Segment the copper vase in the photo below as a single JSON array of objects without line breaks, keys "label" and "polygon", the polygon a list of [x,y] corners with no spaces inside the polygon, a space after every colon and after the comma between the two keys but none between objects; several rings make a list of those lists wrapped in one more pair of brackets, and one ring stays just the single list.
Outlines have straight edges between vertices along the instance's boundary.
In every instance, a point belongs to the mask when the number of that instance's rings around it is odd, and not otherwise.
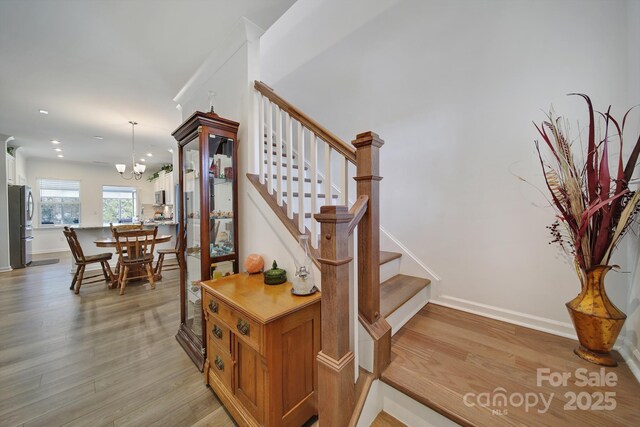
[{"label": "copper vase", "polygon": [[566,304],[578,337],[580,345],[574,351],[578,356],[592,363],[605,366],[617,366],[617,362],[610,353],[626,319],[626,315],[613,304],[608,298],[605,291],[604,282],[605,275],[613,267],[604,265],[598,265],[586,271],[585,277],[582,277],[582,290],[578,296]]}]

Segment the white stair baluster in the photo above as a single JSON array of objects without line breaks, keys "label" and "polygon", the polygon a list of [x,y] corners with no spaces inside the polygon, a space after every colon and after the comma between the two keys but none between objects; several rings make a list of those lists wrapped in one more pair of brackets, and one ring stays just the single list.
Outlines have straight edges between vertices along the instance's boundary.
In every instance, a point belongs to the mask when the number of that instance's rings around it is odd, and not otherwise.
[{"label": "white stair baluster", "polygon": [[267,187],[269,194],[273,194],[273,161],[274,163],[272,146],[273,136],[273,105],[271,101],[268,101],[266,106],[267,134],[267,141],[266,145],[265,150],[267,154]]},{"label": "white stair baluster", "polygon": [[319,212],[320,208],[318,205],[318,144],[319,138],[312,132],[310,132],[311,138],[309,141],[309,167],[311,171],[311,244],[314,248],[318,248],[318,233],[320,232],[318,229],[318,221],[312,216]]},{"label": "white stair baluster", "polygon": [[[283,163],[282,148],[282,110],[277,106],[276,115],[276,133],[275,137],[276,143],[276,147],[267,147],[271,152],[274,148],[276,149],[277,165],[277,180],[276,184],[277,194],[277,198],[278,206],[282,206],[283,199],[282,182],[282,167]],[[273,179],[270,176],[269,179]]]},{"label": "white stair baluster", "polygon": [[264,152],[265,142],[265,135],[264,104],[265,98],[260,94],[258,95],[259,101],[259,141],[258,145],[259,159],[259,182],[263,185],[265,182],[265,157]]},{"label": "white stair baluster", "polygon": [[325,147],[325,165],[324,169],[325,177],[325,205],[332,205],[332,197],[331,199],[332,191],[331,168],[331,154],[332,150],[331,146],[327,143]]},{"label": "white stair baluster", "polygon": [[305,167],[304,158],[304,129],[301,123],[298,123],[297,153],[298,175],[298,225],[300,233],[305,233],[304,216],[305,216],[304,205],[304,194],[300,190],[304,190],[303,186],[304,182],[304,165]]},{"label": "white stair baluster", "polygon": [[[316,181],[317,183],[317,148],[319,139],[317,137],[313,132],[310,132],[310,151],[309,155],[310,171],[310,184],[311,202],[310,211],[312,215],[310,233],[311,231],[311,245],[314,249],[318,247],[318,232],[317,222],[313,216],[314,214],[319,212],[319,209],[317,205],[318,195]],[[304,183],[299,183],[299,192],[304,192]]]},{"label": "white stair baluster", "polygon": [[293,126],[291,116],[285,112],[286,126],[285,150],[288,157],[286,164],[287,164],[286,172],[287,178],[287,215],[291,220],[293,217],[293,178],[292,174],[293,152]]},{"label": "white stair baluster", "polygon": [[[351,285],[349,294],[350,298],[351,306],[349,314],[350,316],[350,339],[351,350],[354,352],[355,366],[360,366],[359,357],[359,329],[358,306],[358,276],[357,272],[358,260],[358,250],[357,246],[358,238],[358,228],[357,225],[349,239],[349,243],[352,250],[352,261],[350,267],[350,279]],[[354,380],[356,383],[359,375],[359,369],[355,369],[354,371],[355,376]]]},{"label": "white stair baluster", "polygon": [[340,156],[341,160],[340,171],[340,186],[341,184],[340,204],[349,207],[348,191],[348,187],[349,183],[348,174],[349,162],[346,157]]}]

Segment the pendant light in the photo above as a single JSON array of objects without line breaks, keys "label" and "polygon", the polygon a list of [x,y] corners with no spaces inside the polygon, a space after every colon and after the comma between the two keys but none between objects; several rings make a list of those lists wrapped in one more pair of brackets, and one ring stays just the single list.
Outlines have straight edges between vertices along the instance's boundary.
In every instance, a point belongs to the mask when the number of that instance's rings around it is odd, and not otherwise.
[{"label": "pendant light", "polygon": [[126,166],[125,164],[116,164],[115,166],[118,172],[124,180],[130,180],[134,178],[139,181],[142,177],[142,175],[146,168],[146,166],[135,162],[135,143],[134,132],[135,126],[139,123],[132,121],[128,121],[132,126],[132,171],[125,176]]}]

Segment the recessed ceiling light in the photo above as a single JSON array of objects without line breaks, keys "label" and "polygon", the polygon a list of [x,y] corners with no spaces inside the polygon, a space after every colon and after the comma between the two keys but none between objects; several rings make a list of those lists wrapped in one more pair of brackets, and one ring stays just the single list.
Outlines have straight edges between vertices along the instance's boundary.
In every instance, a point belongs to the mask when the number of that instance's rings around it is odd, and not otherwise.
[{"label": "recessed ceiling light", "polygon": [[173,149],[168,149],[168,152],[173,153]]},{"label": "recessed ceiling light", "polygon": [[146,155],[147,157],[151,157],[154,155],[151,153],[147,153]]},{"label": "recessed ceiling light", "polygon": [[60,144],[60,141],[54,139],[54,140],[49,141],[54,144]]},{"label": "recessed ceiling light", "polygon": [[101,136],[97,135],[92,138],[94,138],[98,140],[102,140],[105,139]]},{"label": "recessed ceiling light", "polygon": [[54,148],[54,151],[59,152],[63,151],[62,150],[61,148]]},{"label": "recessed ceiling light", "polygon": [[58,154],[57,156],[58,158],[62,158],[65,157],[61,154]]},{"label": "recessed ceiling light", "polygon": [[146,162],[146,159],[144,158],[140,158],[141,163],[142,162]]},{"label": "recessed ceiling light", "polygon": [[50,114],[49,113],[47,110],[41,109],[40,108],[39,113],[46,115]]}]

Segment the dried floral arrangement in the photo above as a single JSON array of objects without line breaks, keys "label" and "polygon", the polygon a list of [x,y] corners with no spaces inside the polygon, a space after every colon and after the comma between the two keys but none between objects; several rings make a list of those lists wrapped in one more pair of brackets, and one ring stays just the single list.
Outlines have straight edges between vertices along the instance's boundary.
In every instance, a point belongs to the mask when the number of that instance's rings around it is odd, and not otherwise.
[{"label": "dried floral arrangement", "polygon": [[[582,279],[586,271],[598,265],[607,265],[613,252],[638,215],[640,208],[640,192],[630,190],[628,186],[640,153],[640,135],[625,164],[623,157],[623,134],[631,108],[625,114],[621,122],[610,114],[611,106],[604,113],[595,111],[589,96],[582,94],[569,94],[582,97],[587,103],[589,115],[587,146],[581,162],[576,162],[567,132],[567,122],[551,113],[540,125],[534,123],[547,149],[547,155],[543,155],[540,142],[535,142],[545,181],[551,197],[550,201],[557,213],[555,222],[549,228],[553,243],[559,244],[564,251],[574,258],[578,275]],[[611,143],[619,153],[613,156],[616,162],[612,175],[609,164]]]}]

